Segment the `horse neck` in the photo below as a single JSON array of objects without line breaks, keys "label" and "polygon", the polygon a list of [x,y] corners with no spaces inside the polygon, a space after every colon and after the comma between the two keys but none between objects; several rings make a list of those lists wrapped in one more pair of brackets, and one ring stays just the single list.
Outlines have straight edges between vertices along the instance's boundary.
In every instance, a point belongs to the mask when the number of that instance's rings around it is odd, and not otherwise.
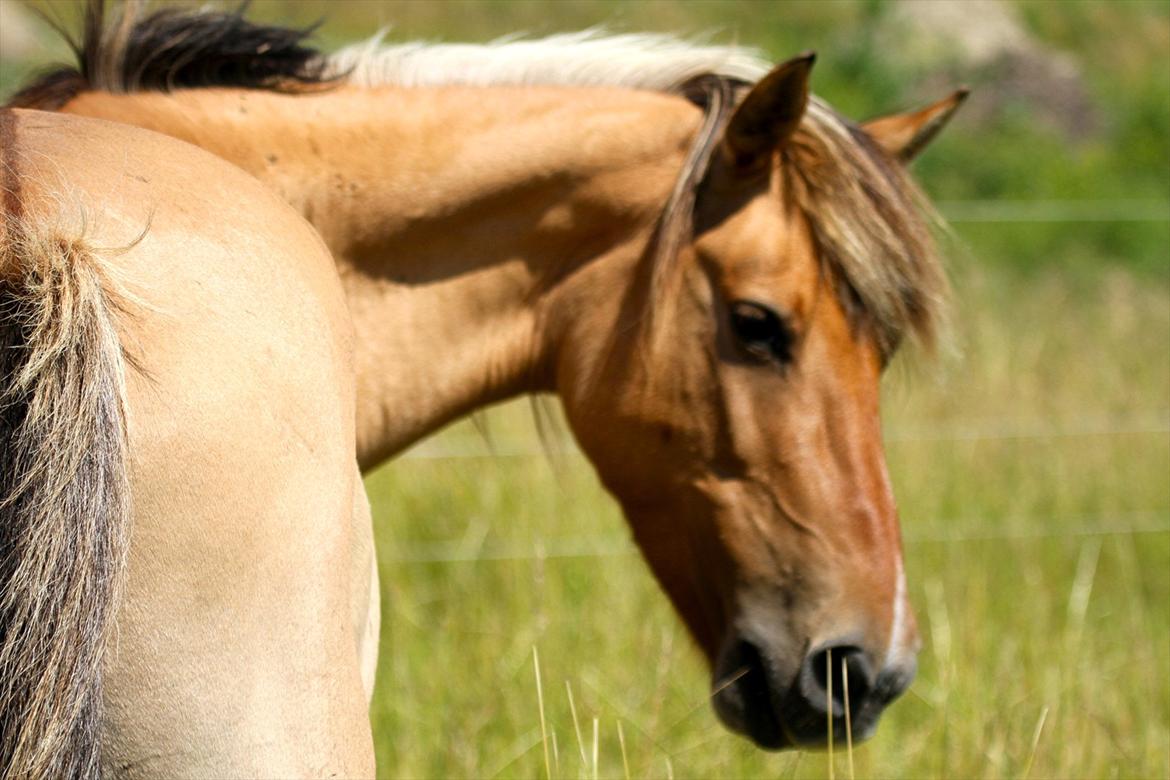
[{"label": "horse neck", "polygon": [[633,280],[636,261],[667,198],[700,119],[699,110],[680,98],[633,90],[563,88],[344,89],[297,96],[239,90],[193,90],[165,95],[82,95],[67,110],[138,124],[191,141],[241,166],[278,191],[315,226],[336,259],[354,321],[358,394],[358,451],[363,466],[374,465],[446,423],[481,406],[526,392],[557,391],[566,379],[558,368],[558,350],[581,347],[592,330],[600,340],[617,319],[617,305]]}]

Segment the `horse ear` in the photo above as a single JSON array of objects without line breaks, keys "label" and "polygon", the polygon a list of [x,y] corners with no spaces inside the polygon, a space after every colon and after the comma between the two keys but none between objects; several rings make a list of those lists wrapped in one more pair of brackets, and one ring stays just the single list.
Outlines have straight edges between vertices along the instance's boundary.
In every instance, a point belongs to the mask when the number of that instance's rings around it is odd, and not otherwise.
[{"label": "horse ear", "polygon": [[810,71],[815,59],[815,53],[807,52],[777,66],[754,85],[736,109],[729,122],[724,136],[723,147],[738,169],[751,169],[769,159],[772,153],[786,141],[796,129],[806,110],[809,96],[808,83]]},{"label": "horse ear", "polygon": [[948,122],[970,93],[967,88],[960,88],[947,97],[916,111],[882,117],[865,122],[860,126],[868,135],[892,156],[906,163],[910,162],[937,134]]}]

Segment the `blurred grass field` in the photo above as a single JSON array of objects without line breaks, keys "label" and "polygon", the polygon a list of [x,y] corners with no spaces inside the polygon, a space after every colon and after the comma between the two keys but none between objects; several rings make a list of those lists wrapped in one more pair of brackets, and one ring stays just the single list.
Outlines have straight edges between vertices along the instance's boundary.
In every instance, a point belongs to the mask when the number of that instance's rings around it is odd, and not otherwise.
[{"label": "blurred grass field", "polygon": [[[903,355],[890,370],[884,389],[888,457],[903,520],[908,578],[924,641],[917,681],[855,757],[857,777],[1170,778],[1170,2],[1020,2],[1007,8],[1054,63],[1073,62],[1085,104],[1066,114],[1043,108],[1010,63],[967,65],[952,57],[920,52],[923,35],[899,38],[891,19],[918,5],[887,3],[451,0],[444,2],[257,0],[255,16],[301,23],[328,16],[321,39],[332,46],[393,23],[392,38],[488,39],[515,31],[542,33],[606,23],[610,28],[702,32],[759,46],[777,59],[807,48],[819,49],[815,90],[852,116],[864,117],[933,97],[960,80],[976,87],[969,107],[915,168],[926,189],[955,220],[951,254],[956,298],[954,349],[934,362]],[[566,446],[543,455],[527,403],[518,401],[448,430],[367,478],[378,534],[384,610],[379,678],[372,709],[382,777],[538,777],[545,773],[545,746],[556,777],[659,777],[829,777],[825,753],[765,754],[721,729],[707,704],[708,674],[634,548],[616,505],[600,489],[587,462]],[[50,46],[17,59],[0,57],[0,92],[56,52]],[[548,741],[542,745],[533,649],[539,650]],[[835,775],[848,777],[846,756],[837,751]]]}]

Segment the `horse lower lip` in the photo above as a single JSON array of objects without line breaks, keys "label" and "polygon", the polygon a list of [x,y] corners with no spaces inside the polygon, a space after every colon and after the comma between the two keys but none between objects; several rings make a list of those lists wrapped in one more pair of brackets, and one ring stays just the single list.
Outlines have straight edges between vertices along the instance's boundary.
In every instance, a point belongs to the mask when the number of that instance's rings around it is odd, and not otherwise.
[{"label": "horse lower lip", "polygon": [[767,749],[781,749],[792,744],[785,731],[777,708],[774,701],[768,672],[758,649],[750,643],[740,640],[725,652],[720,664],[721,673],[716,683],[718,691],[715,695],[716,709],[726,726],[747,736],[760,747]]}]

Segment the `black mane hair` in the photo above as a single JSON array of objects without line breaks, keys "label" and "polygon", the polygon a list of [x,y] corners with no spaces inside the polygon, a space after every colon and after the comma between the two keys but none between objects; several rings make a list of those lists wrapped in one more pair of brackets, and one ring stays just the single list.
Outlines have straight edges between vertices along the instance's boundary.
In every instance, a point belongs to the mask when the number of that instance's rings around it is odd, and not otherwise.
[{"label": "black mane hair", "polygon": [[76,65],[51,69],[13,95],[8,106],[56,110],[84,90],[102,90],[111,92],[166,91],[182,88],[221,86],[291,91],[329,83],[334,80],[324,74],[325,62],[320,51],[309,43],[319,24],[299,29],[262,24],[246,20],[247,1],[231,11],[199,10],[164,6],[145,15],[142,2],[126,2],[112,18],[107,18],[106,0],[89,0],[86,6],[82,34],[79,41],[57,21],[47,20],[64,38],[75,54]]}]

